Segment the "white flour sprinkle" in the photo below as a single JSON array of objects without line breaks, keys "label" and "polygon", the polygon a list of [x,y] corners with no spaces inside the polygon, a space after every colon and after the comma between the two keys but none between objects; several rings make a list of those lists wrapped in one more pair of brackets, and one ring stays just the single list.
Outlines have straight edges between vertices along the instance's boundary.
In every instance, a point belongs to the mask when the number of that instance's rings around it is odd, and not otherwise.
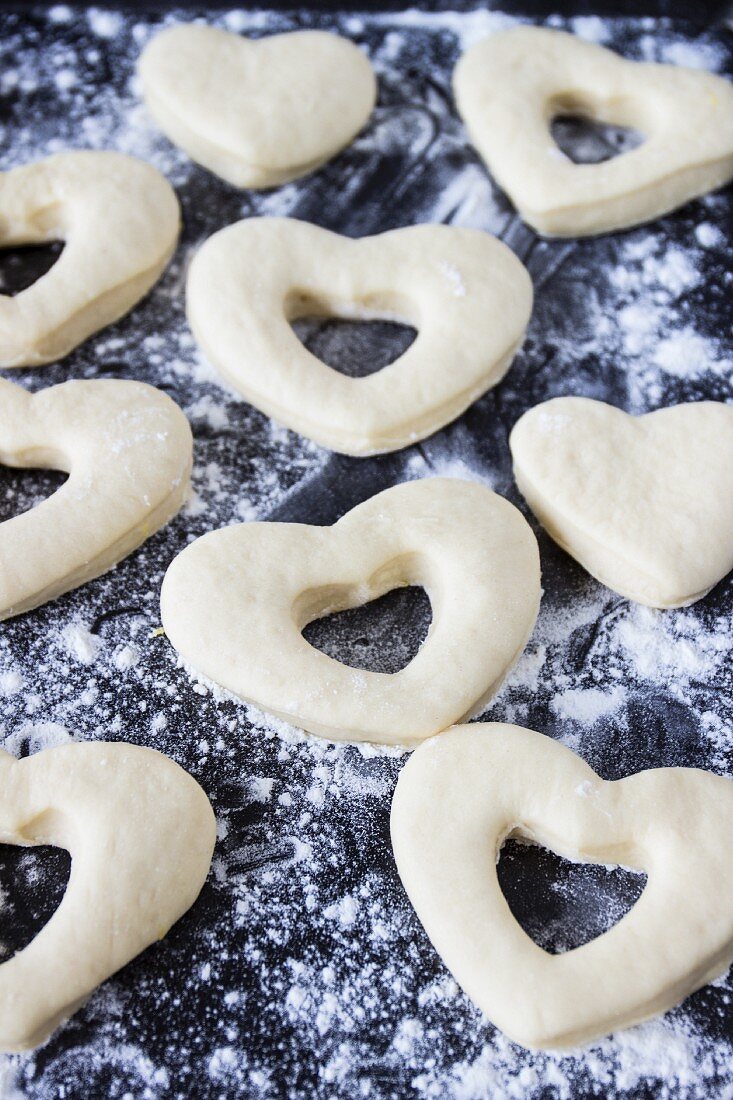
[{"label": "white flour sprinkle", "polygon": [[80,662],[84,664],[92,664],[95,660],[101,647],[101,640],[90,632],[85,624],[78,622],[74,622],[65,627],[62,633],[62,642],[69,653]]},{"label": "white flour sprinkle", "polygon": [[597,688],[577,689],[569,689],[555,696],[551,702],[552,708],[559,717],[583,723],[592,723],[617,711],[624,701],[625,693],[619,686],[607,692]]}]

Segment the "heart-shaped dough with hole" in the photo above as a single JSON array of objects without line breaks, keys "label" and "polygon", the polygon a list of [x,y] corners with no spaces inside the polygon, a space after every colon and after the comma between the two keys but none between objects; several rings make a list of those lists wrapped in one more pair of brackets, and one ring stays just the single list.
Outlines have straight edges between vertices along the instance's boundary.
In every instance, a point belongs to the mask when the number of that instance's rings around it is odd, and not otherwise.
[{"label": "heart-shaped dough with hole", "polygon": [[0,619],[12,617],[55,598],[111,569],[177,513],[188,493],[192,460],[192,436],[186,417],[168,396],[145,383],[117,380],[70,381],[33,394],[5,380],[0,380],[0,463],[14,467],[54,469],[69,472],[67,481],[50,497],[29,510],[0,523]]},{"label": "heart-shaped dough with hole", "polygon": [[[724,973],[733,959],[733,865],[729,856],[733,834],[733,781],[698,769],[664,768],[644,771],[616,782],[605,782],[572,751],[549,738],[515,725],[479,724],[453,728],[419,747],[400,774],[391,809],[392,841],[399,874],[429,938],[460,985],[497,1026],[516,1042],[531,1048],[569,1048],[666,1011],[695,990]],[[512,836],[536,842],[575,862],[621,865],[648,874],[640,900],[612,929],[580,947],[555,956],[539,948],[515,920],[499,885],[496,867],[503,842]]]},{"label": "heart-shaped dough with hole", "polygon": [[310,173],[331,158],[355,137],[372,113],[377,93],[375,75],[367,58],[351,41],[328,32],[300,31],[251,40],[230,32],[199,25],[179,25],[158,33],[147,46],[140,59],[139,70],[145,103],[165,134],[197,162],[236,187],[269,188]]},{"label": "heart-shaped dough with hole", "polygon": [[[337,741],[368,741],[409,746],[484,706],[522,651],[537,617],[540,597],[539,557],[536,541],[521,513],[503,498],[474,482],[434,478],[397,485],[355,507],[330,528],[265,521],[232,526],[199,537],[174,560],[165,576],[161,594],[162,624],[175,649],[199,672],[240,697],[301,728]],[[329,613],[365,604],[391,590],[408,584],[423,585],[430,599],[433,617],[428,635],[414,659],[395,675],[350,668],[313,648],[301,634],[306,624]]]},{"label": "heart-shaped dough with hole", "polygon": [[[361,455],[394,451],[429,435],[456,417],[504,376],[522,340],[532,308],[532,283],[526,270],[510,250],[497,239],[482,231],[434,225],[411,226],[355,241],[294,218],[256,218],[244,220],[215,234],[202,246],[189,268],[186,311],[194,334],[212,363],[248,401],[280,422],[327,447],[346,454]],[[324,364],[301,344],[289,322],[310,315],[399,320],[418,329],[418,336],[406,352],[388,366],[364,378],[351,378]]]},{"label": "heart-shaped dough with hole", "polygon": [[516,482],[528,503],[551,537],[601,582],[629,599],[658,608],[681,607],[700,599],[733,568],[733,406],[712,402],[682,404],[635,418],[597,400],[570,397],[553,399],[533,408],[518,420],[510,437]]},{"label": "heart-shaped dough with hole", "polygon": [[182,768],[157,751],[123,743],[100,742],[59,746],[19,761],[0,749],[0,841],[25,846],[49,844],[69,850],[73,863],[65,894],[56,912],[28,946],[0,966],[0,1050],[17,1051],[38,1046],[84,1002],[93,989],[166,933],[195,901],[207,876],[215,841],[215,817],[204,791]]},{"label": "heart-shaped dough with hole", "polygon": [[[470,48],[455,68],[454,87],[457,104],[475,146],[524,219],[540,233],[550,236],[582,236],[627,227],[652,220],[729,181],[733,176],[733,83],[709,73],[675,66],[628,61],[609,50],[566,33],[535,27],[518,27],[494,35]],[[598,164],[575,164],[557,147],[550,130],[552,119],[564,115],[579,115],[638,130],[646,140],[636,148]]]},{"label": "heart-shaped dough with hole", "polygon": [[154,168],[138,159],[111,152],[75,152],[59,154],[0,174],[0,249],[63,240],[64,250],[48,272],[14,297],[0,296],[0,367],[35,366],[62,358],[93,333],[123,316],[156,282],[174,251],[180,227],[180,212],[175,193],[165,178]]}]

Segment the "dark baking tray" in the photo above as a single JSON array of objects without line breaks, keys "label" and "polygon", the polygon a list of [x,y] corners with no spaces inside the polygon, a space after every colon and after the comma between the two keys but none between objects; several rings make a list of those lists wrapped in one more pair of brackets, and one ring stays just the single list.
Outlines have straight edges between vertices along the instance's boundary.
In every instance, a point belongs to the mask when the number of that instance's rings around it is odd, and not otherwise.
[{"label": "dark baking tray", "polygon": [[[236,704],[201,693],[156,629],[160,580],[169,561],[191,538],[220,525],[252,517],[328,524],[360,500],[402,479],[436,472],[481,478],[523,508],[511,477],[506,436],[521,412],[550,396],[581,392],[635,411],[705,397],[731,401],[731,189],[691,205],[648,228],[577,242],[543,242],[518,220],[471,150],[452,106],[450,75],[462,35],[474,37],[497,24],[471,6],[461,16],[308,12],[233,13],[227,25],[257,34],[314,25],[345,32],[372,54],[380,73],[380,106],[359,140],[313,176],[269,195],[235,191],[177,154],[146,119],[130,79],[141,44],[165,16],[137,5],[123,11],[16,7],[1,18],[0,113],[3,169],[65,147],[119,148],[149,158],[169,175],[181,198],[185,226],[181,248],[164,280],[132,314],[93,339],[58,366],[6,375],[34,389],[76,377],[131,377],[159,384],[189,411],[196,439],[195,502],[110,575],[0,628],[0,711],[7,748],[20,755],[75,737],[129,740],[163,749],[193,773],[212,798],[221,826],[213,870],[198,902],[165,938],[104,985],[39,1052],[6,1059],[7,1087],[30,1097],[396,1097],[713,1096],[731,1089],[731,978],[693,996],[661,1022],[565,1057],[526,1053],[503,1038],[452,984],[405,899],[389,845],[389,804],[401,760],[303,740]],[[428,219],[476,225],[499,233],[527,264],[536,283],[536,306],[525,347],[505,380],[443,432],[399,454],[361,461],[328,454],[287,432],[223,389],[198,359],[184,323],[182,285],[190,251],[214,230],[248,214],[283,212],[355,236]],[[670,763],[731,773],[733,708],[730,655],[733,585],[730,576],[693,609],[659,618],[602,589],[539,531],[545,593],[538,627],[525,659],[485,717],[517,721],[569,743],[607,778]],[[638,876],[570,866],[538,850],[521,849],[502,859],[501,875],[513,910],[545,947],[556,951],[602,932],[639,894]],[[733,52],[721,5],[650,8],[691,15],[683,21],[649,18],[551,22],[598,36],[630,57],[690,58],[733,74]],[[310,630],[312,640],[335,655],[372,668],[395,669],[413,654],[428,624],[427,600],[408,589]],[[3,850],[1,936],[7,956],[28,940],[60,899],[69,859],[59,852]],[[326,323],[303,330],[310,347],[346,369],[398,352],[403,334],[387,324],[369,330]],[[60,476],[1,471],[0,493],[10,514],[56,488]],[[661,329],[632,355],[628,305],[655,313]],[[651,368],[659,343],[685,331],[698,339],[667,347],[667,370]]]}]

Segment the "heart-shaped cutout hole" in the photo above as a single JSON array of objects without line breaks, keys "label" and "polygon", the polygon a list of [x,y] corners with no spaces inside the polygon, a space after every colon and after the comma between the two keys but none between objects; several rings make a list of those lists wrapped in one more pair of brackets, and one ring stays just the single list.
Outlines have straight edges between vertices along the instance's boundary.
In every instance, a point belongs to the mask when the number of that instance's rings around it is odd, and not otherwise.
[{"label": "heart-shaped cutout hole", "polygon": [[0,1051],[17,1051],[36,1046],[81,1005],[92,990],[146,948],[160,939],[194,902],[207,875],[215,840],[215,817],[205,794],[195,781],[175,763],[156,751],[122,743],[91,742],[62,745],[19,760],[0,750],[0,836],[16,846],[54,846],[68,851],[72,866],[63,898],[45,924],[22,949],[0,965]]},{"label": "heart-shaped cutout hole", "polygon": [[332,658],[352,668],[393,675],[406,667],[414,658],[428,635],[432,618],[432,611],[428,594],[420,586],[410,585],[389,592],[367,603],[354,607],[351,599],[347,600],[348,609],[330,613],[312,620],[301,632],[310,645]]},{"label": "heart-shaped cutout hole", "polygon": [[71,868],[71,858],[64,849],[47,845],[29,848],[0,844],[0,965],[26,947],[48,922],[60,905],[67,887]]},{"label": "heart-shaped cutout hole", "polygon": [[0,523],[24,513],[39,505],[62,487],[69,475],[65,472],[46,468],[17,468],[0,464]]},{"label": "heart-shaped cutout hole", "polygon": [[[192,667],[234,694],[302,728],[333,739],[410,745],[448,726],[455,716],[474,713],[495,691],[522,650],[535,622],[540,596],[539,557],[535,538],[522,516],[510,503],[479,484],[455,479],[433,478],[398,485],[365,501],[329,527],[274,522],[246,523],[212,532],[190,544],[168,568],[161,591],[162,622],[169,640]],[[400,586],[420,585],[428,594],[434,615],[427,637],[410,663],[394,674],[353,669],[313,648],[302,634],[305,625],[327,612],[366,603]]]},{"label": "heart-shaped cutout hole", "polygon": [[291,325],[296,335],[308,352],[333,369],[351,378],[365,377],[383,369],[402,356],[414,342],[418,334],[415,328],[391,319],[357,320],[349,318],[312,314],[291,321]]},{"label": "heart-shaped cutout hole", "polygon": [[[550,738],[516,726],[478,723],[455,727],[419,746],[400,773],[392,804],[391,835],[399,874],[426,932],[458,982],[495,1024],[520,1044],[533,1048],[571,1048],[663,1012],[703,985],[724,973],[733,959],[733,867],[725,838],[733,837],[733,781],[698,769],[660,768],[605,782],[568,748]],[[646,885],[633,907],[609,930],[577,948],[553,955],[539,947],[518,924],[501,889],[496,865],[504,841],[517,833],[575,862],[617,864],[647,875]]]},{"label": "heart-shaped cutout hole", "polygon": [[516,835],[507,838],[501,850],[497,868],[499,884],[516,921],[538,946],[550,954],[559,954],[580,947],[607,932],[625,916],[639,899],[646,883],[646,875],[616,866],[576,862],[564,859],[550,849]]},{"label": "heart-shaped cutout hole", "polygon": [[[72,381],[34,393],[0,379],[0,462],[13,467],[34,469],[33,477],[45,485],[59,484],[56,474],[36,472],[39,466],[68,472],[68,479],[46,499],[0,523],[0,619],[21,614],[109,570],[178,513],[188,491],[192,458],[192,436],[185,416],[167,395],[143,383],[113,380]],[[18,484],[25,475],[7,475]]]},{"label": "heart-shaped cutout hole", "polygon": [[[458,62],[453,79],[458,109],[481,156],[522,217],[539,232],[551,236],[583,236],[631,226],[656,218],[729,181],[733,175],[733,83],[701,70],[626,60],[606,48],[563,32],[539,27],[521,26],[497,33],[471,47]],[[559,151],[549,125],[559,112],[577,112],[645,135],[641,143],[630,142],[619,155],[592,163],[576,163]]]},{"label": "heart-shaped cutout hole", "polygon": [[163,131],[193,159],[237,187],[274,187],[313,171],[351,141],[369,117],[376,98],[376,80],[368,59],[350,40],[322,31],[300,31],[252,40],[216,28],[192,25],[171,27],[156,35],[144,50],[138,67],[146,104]]},{"label": "heart-shaped cutout hole", "polygon": [[5,248],[0,248],[0,295],[12,297],[25,290],[46,274],[60,258],[64,248],[64,241],[51,241],[46,243]]},{"label": "heart-shaped cutout hole", "polygon": [[721,402],[697,402],[663,409],[637,418],[604,403],[584,398],[557,398],[532,408],[518,420],[510,436],[515,478],[528,503],[550,535],[600,581],[630,599],[658,608],[682,607],[701,598],[733,568],[733,408]]},{"label": "heart-shaped cutout hole", "polygon": [[[532,307],[532,283],[525,269],[506,245],[484,232],[441,225],[419,225],[356,240],[290,218],[251,218],[219,231],[202,246],[190,265],[187,284],[187,314],[196,339],[222,375],[256,407],[317,442],[344,453],[362,455],[392,451],[422,439],[456,417],[504,376],[521,342]],[[357,320],[390,320],[417,330],[418,336],[397,359],[367,376],[347,377],[310,353],[293,332],[292,322],[313,312]]]},{"label": "heart-shaped cutout hole", "polygon": [[176,196],[167,180],[149,164],[114,152],[69,152],[0,173],[0,249],[16,250],[5,266],[5,274],[23,276],[8,295],[6,286],[0,286],[0,331],[0,367],[36,366],[62,358],[93,333],[123,316],[159,278],[174,249],[180,226],[180,213]]},{"label": "heart-shaped cutout hole", "polygon": [[639,147],[645,139],[638,130],[594,118],[584,110],[582,104],[557,105],[557,111],[550,124],[551,134],[557,148],[575,164],[596,164],[605,162]]}]

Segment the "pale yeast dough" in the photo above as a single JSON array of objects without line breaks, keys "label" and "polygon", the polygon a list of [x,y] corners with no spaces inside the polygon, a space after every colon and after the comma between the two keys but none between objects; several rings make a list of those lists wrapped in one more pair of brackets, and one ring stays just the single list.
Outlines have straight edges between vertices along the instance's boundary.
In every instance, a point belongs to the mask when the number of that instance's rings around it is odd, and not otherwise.
[{"label": "pale yeast dough", "polygon": [[[532,308],[532,284],[526,269],[505,245],[484,231],[422,224],[355,241],[296,219],[252,218],[219,231],[204,244],[190,266],[187,288],[187,311],[192,330],[207,355],[224,377],[257,408],[320,444],[350,455],[363,455],[397,450],[429,435],[451,421],[504,376],[523,337]],[[414,343],[392,364],[366,377],[352,379],[322,362],[302,345],[289,322],[307,315],[396,319],[419,330]]]},{"label": "pale yeast dough", "polygon": [[30,165],[0,173],[0,248],[62,240],[65,248],[51,269],[33,284],[14,297],[0,296],[0,367],[37,366],[63,357],[90,335],[121,317],[148,291],[162,273],[176,245],[180,226],[180,211],[174,191],[161,174],[140,160],[113,152],[72,152],[55,155]]},{"label": "pale yeast dough", "polygon": [[276,35],[256,41],[217,29],[198,25],[182,25],[160,32],[145,49],[138,65],[144,97],[149,110],[168,137],[202,165],[235,186],[260,188],[278,185],[311,172],[349,143],[368,119],[376,99],[376,80],[368,59],[352,42],[328,32],[305,31]]},{"label": "pale yeast dough", "polygon": [[[492,36],[472,47],[459,62],[453,77],[457,104],[475,146],[524,219],[539,232],[551,236],[582,236],[629,226],[654,219],[693,198],[720,186],[733,177],[733,84],[709,73],[668,65],[631,62],[602,47],[566,33],[534,27],[517,27]],[[638,130],[646,140],[638,147],[599,164],[575,164],[558,149],[550,131],[551,119],[562,114],[577,114]]]},{"label": "pale yeast dough", "polygon": [[[492,491],[472,482],[437,478],[401,484],[379,494],[349,512],[331,527],[261,522],[226,527],[197,539],[174,560],[165,576],[161,596],[162,622],[170,642],[196,670],[235,694],[303,729],[332,739],[411,745],[481,708],[494,693],[524,647],[536,619],[540,596],[539,554],[535,538],[519,511]],[[415,657],[405,668],[393,675],[350,668],[313,648],[300,633],[307,623],[331,612],[363,604],[408,583],[425,587],[434,612],[429,634]]]},{"label": "pale yeast dough", "polygon": [[[733,959],[733,864],[729,855],[733,828],[733,781],[696,769],[666,768],[644,771],[616,782],[605,782],[569,749],[540,734],[508,724],[477,724],[453,728],[419,747],[400,774],[393,801],[391,819],[392,842],[400,877],[429,937],[460,985],[497,1026],[515,1041],[530,1048],[568,1048],[663,1012],[703,985],[724,973]],[[522,930],[510,910],[497,879],[496,865],[502,845],[511,836],[538,842],[567,859],[588,863],[615,864],[646,872],[648,880],[639,901],[613,928],[587,944],[556,956],[545,952]]]},{"label": "pale yeast dough", "polygon": [[167,395],[144,383],[116,380],[72,381],[32,394],[5,380],[0,380],[0,464],[19,467],[45,467],[69,472],[69,478],[55,493],[32,509],[0,523],[0,619],[21,614],[107,571],[172,518],[182,505],[188,492],[192,458],[192,437],[185,415]]},{"label": "pale yeast dough", "polygon": [[601,582],[630,599],[659,608],[685,606],[701,598],[733,568],[733,407],[717,402],[687,403],[635,418],[604,403],[583,398],[557,398],[531,409],[516,423],[510,438],[516,481],[528,503],[553,538]]},{"label": "pale yeast dough", "polygon": [[215,842],[215,817],[204,791],[181,767],[156,751],[127,744],[98,742],[60,746],[19,761],[0,749],[0,841],[15,845],[51,844],[68,850],[73,860],[67,889],[55,914],[27,946],[0,966],[0,1050],[17,1051],[40,1045],[56,1027],[78,1009],[94,988],[166,933],[194,902],[206,878]]}]

